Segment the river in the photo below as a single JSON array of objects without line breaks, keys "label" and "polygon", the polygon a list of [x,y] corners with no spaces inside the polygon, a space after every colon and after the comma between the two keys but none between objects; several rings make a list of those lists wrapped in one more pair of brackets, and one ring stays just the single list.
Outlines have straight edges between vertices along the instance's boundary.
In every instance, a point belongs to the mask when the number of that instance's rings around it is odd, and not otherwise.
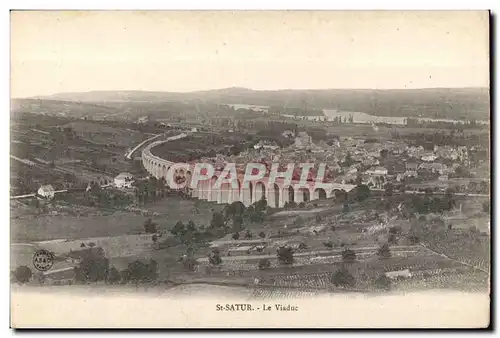
[{"label": "river", "polygon": [[[341,111],[333,109],[323,109],[323,116],[300,116],[285,114],[281,114],[282,117],[305,119],[315,121],[333,121],[336,117],[341,117],[342,121],[347,120],[352,116],[354,123],[366,124],[379,123],[384,123],[398,125],[406,125],[406,117],[375,116],[362,112]],[[255,111],[268,112],[269,106],[241,104],[230,104],[228,105],[237,110],[241,108],[246,109],[251,109]],[[421,122],[439,122],[460,123],[462,120],[446,119],[440,119],[420,117],[416,119]],[[483,124],[489,124],[489,121],[485,120],[480,120],[476,123]]]}]

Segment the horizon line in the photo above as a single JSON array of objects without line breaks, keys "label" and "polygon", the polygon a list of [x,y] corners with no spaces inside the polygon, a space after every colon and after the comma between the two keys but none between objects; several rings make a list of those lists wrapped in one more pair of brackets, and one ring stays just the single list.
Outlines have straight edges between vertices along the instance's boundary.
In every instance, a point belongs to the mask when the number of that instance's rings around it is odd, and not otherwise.
[{"label": "horizon line", "polygon": [[331,91],[335,90],[342,91],[401,91],[428,90],[451,89],[490,89],[490,86],[462,86],[432,87],[410,88],[317,88],[313,89],[309,88],[303,88],[297,89],[291,88],[269,89],[255,89],[241,86],[230,86],[232,87],[227,87],[208,89],[203,89],[187,91],[150,90],[132,89],[104,89],[84,91],[77,91],[59,92],[51,94],[36,95],[20,97],[12,97],[9,99],[48,99],[50,96],[76,94],[114,92],[130,92],[159,93],[182,94],[193,94],[203,92],[213,92],[225,90],[244,90],[258,92],[268,92],[291,91]]}]

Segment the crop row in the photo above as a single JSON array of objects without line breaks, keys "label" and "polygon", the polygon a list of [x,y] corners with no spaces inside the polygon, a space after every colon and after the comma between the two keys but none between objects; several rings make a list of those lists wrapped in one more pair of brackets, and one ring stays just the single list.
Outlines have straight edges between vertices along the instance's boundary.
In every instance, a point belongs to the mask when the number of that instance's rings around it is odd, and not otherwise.
[{"label": "crop row", "polygon": [[288,299],[305,298],[309,298],[317,295],[319,293],[306,291],[289,289],[271,288],[263,288],[259,287],[254,289],[252,294],[250,298],[253,299]]}]

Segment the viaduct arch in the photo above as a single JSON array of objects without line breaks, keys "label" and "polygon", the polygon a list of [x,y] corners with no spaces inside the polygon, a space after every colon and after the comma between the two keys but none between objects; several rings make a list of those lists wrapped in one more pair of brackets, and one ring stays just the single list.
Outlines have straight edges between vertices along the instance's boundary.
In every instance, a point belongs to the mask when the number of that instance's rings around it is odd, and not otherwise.
[{"label": "viaduct arch", "polygon": [[[237,187],[233,187],[227,183],[223,184],[218,188],[214,186],[217,179],[221,172],[216,172],[213,177],[209,180],[199,182],[196,188],[190,190],[191,195],[196,198],[203,200],[212,201],[222,204],[240,201],[247,206],[252,204],[265,197],[270,207],[283,207],[286,202],[293,202],[298,203],[313,200],[319,200],[339,196],[355,188],[355,185],[340,184],[334,183],[322,183],[317,186],[315,182],[308,182],[304,185],[300,185],[298,181],[293,181],[289,184],[285,184],[282,178],[277,178],[274,184],[269,184],[267,177],[257,181],[244,181],[242,176],[238,176]],[[150,174],[158,179],[166,178],[169,168],[175,163],[152,154],[151,149],[156,146],[169,140],[183,138],[186,134],[182,134],[167,140],[153,142],[143,149],[142,154],[142,163],[144,167]],[[175,174],[189,181],[192,174],[192,170],[178,169]],[[185,167],[190,167],[187,163]]]}]

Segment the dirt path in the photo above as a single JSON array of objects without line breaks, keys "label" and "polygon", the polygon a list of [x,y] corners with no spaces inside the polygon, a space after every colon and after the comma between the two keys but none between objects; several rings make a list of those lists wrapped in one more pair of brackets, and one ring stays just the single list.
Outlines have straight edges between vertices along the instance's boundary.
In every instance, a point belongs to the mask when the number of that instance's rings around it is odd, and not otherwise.
[{"label": "dirt path", "polygon": [[454,259],[442,253],[437,252],[429,248],[423,244],[421,242],[421,246],[431,252],[435,254],[443,257],[455,262],[468,266],[486,273],[489,274],[489,272],[481,268],[467,263],[459,260]]}]

